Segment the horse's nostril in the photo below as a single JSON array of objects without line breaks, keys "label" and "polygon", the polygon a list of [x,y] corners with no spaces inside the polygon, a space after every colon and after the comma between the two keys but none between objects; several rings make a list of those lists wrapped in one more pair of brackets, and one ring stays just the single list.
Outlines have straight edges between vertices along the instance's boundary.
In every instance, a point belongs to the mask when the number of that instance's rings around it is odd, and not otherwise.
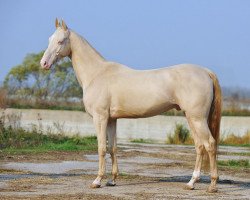
[{"label": "horse's nostril", "polygon": [[48,63],[45,61],[44,64],[44,66]]}]

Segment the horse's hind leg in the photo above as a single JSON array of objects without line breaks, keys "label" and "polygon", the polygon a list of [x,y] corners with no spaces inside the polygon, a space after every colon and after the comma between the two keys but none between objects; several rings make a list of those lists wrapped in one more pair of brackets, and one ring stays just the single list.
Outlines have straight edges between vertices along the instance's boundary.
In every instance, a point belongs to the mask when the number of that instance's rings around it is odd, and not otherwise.
[{"label": "horse's hind leg", "polygon": [[192,177],[188,183],[187,183],[185,188],[190,190],[194,189],[194,185],[198,180],[199,182],[200,177],[202,161],[204,153],[204,146],[200,140],[197,136],[196,131],[193,125],[191,120],[188,117],[187,119],[189,124],[193,137],[195,143],[196,155],[196,160],[195,167],[193,172]]},{"label": "horse's hind leg", "polygon": [[[197,154],[197,159],[196,163],[198,166],[199,171],[201,166],[201,161],[199,161],[199,152],[203,153],[204,149],[205,148],[208,153],[209,157],[210,164],[211,178],[211,183],[208,189],[208,192],[216,192],[217,190],[216,185],[218,177],[217,167],[216,158],[216,144],[215,140],[211,134],[211,133],[208,126],[207,119],[205,118],[188,118],[189,123],[194,130],[194,135],[196,148]],[[192,180],[191,178],[191,182],[192,184]]]},{"label": "horse's hind leg", "polygon": [[209,140],[205,145],[205,147],[207,151],[209,156],[210,166],[211,179],[211,183],[207,191],[211,193],[216,192],[217,192],[217,188],[216,186],[218,178],[217,161],[216,157],[217,151],[216,143],[213,137],[211,136],[210,135]]},{"label": "horse's hind leg", "polygon": [[116,180],[118,173],[118,172],[117,155],[116,157],[117,149],[117,145],[116,132],[116,128],[117,120],[109,120],[107,129],[108,139],[108,150],[111,156],[112,162],[112,180],[109,180],[106,185],[109,186],[115,186],[116,184],[115,180]]}]

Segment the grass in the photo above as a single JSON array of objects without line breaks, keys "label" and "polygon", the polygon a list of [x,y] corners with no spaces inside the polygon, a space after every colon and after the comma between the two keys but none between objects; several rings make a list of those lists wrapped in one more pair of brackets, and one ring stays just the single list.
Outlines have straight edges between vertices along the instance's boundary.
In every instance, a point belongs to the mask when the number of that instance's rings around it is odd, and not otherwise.
[{"label": "grass", "polygon": [[74,141],[74,137],[72,138],[65,138],[66,140],[62,142],[59,143],[55,141],[50,141],[39,144],[41,145],[35,146],[27,146],[16,148],[18,147],[10,147],[2,149],[3,152],[11,154],[16,154],[37,153],[41,153],[53,151],[95,151],[97,150],[97,146],[96,137],[92,136],[88,136],[90,137],[83,137],[81,138],[81,142],[82,144],[75,143]]},{"label": "grass", "polygon": [[150,144],[154,143],[154,141],[149,139],[144,139],[140,138],[138,139],[134,139],[130,140],[130,142],[135,143],[145,143],[149,144],[152,143]]},{"label": "grass", "polygon": [[250,144],[238,144],[231,143],[227,144],[218,144],[221,146],[229,146],[242,147],[250,147]]},{"label": "grass", "polygon": [[5,108],[6,104],[6,101],[7,91],[2,88],[0,88],[0,108]]},{"label": "grass", "polygon": [[[13,154],[33,153],[37,153],[53,151],[96,151],[97,149],[97,141],[95,136],[81,137],[77,136],[71,137],[63,136],[63,139],[53,136],[47,136],[47,137],[38,142],[38,141],[33,140],[32,143],[27,144],[26,139],[25,137],[22,141],[24,142],[21,146],[19,145],[9,145],[9,146],[5,148],[1,148],[2,152]],[[37,145],[33,145],[33,144],[38,143],[40,143]]]},{"label": "grass", "polygon": [[41,100],[37,101],[33,100],[21,99],[15,98],[17,99],[11,99],[6,97],[5,104],[6,104],[5,107],[7,107],[19,109],[39,109],[58,110],[66,110],[81,111],[85,111],[82,101],[76,102],[60,101],[52,100],[54,101],[45,100]]},{"label": "grass", "polygon": [[[40,144],[36,145],[28,144],[27,143],[20,146],[12,145],[2,149],[3,152],[12,154],[33,153],[37,153],[53,151],[96,151],[97,149],[97,141],[95,136],[81,137],[77,136],[71,137],[63,136],[63,139],[59,138],[62,136],[51,136],[46,136],[46,138],[43,138],[43,140],[39,142],[35,142]],[[21,141],[25,142],[28,138],[25,138]],[[38,136],[33,136],[36,137]]]},{"label": "grass", "polygon": [[245,156],[249,156],[250,158],[250,152],[234,152],[229,155]]},{"label": "grass", "polygon": [[193,141],[190,135],[190,133],[189,129],[187,129],[184,125],[180,124],[177,123],[174,131],[174,134],[170,134],[167,136],[167,140],[166,143],[169,144],[193,144]]},{"label": "grass", "polygon": [[[169,144],[187,144],[185,145],[193,144],[193,139],[191,138],[189,129],[187,129],[184,125],[180,124],[176,124],[174,134],[171,134],[167,136],[167,140],[166,143]],[[219,145],[235,146],[250,147],[250,131],[248,131],[242,136],[237,136],[233,134],[231,134],[225,137],[221,137],[220,140]]]},{"label": "grass", "polygon": [[[241,108],[236,109],[230,108],[226,108],[228,109],[222,110],[222,116],[250,116],[250,110],[246,109],[239,109]],[[184,116],[184,115],[183,111],[169,110],[171,111],[168,111],[162,114],[162,115],[169,116]]]},{"label": "grass", "polygon": [[225,152],[220,152],[220,155],[227,155],[242,156],[249,156],[250,158],[250,151],[248,152],[232,152],[229,151]]},{"label": "grass", "polygon": [[52,133],[45,134],[40,130],[35,127],[30,131],[25,130],[19,127],[14,128],[11,126],[6,127],[3,125],[4,123],[2,118],[0,118],[0,149],[2,152],[15,153],[29,153],[27,152],[34,153],[38,152],[57,151],[73,151],[86,150],[90,151],[97,150],[97,140],[96,136],[81,137],[78,135],[70,137],[62,134],[50,134]]},{"label": "grass", "polygon": [[222,111],[222,116],[250,116],[250,110],[244,109],[227,109]]},{"label": "grass", "polygon": [[[0,151],[4,152],[15,153],[34,153],[38,152],[59,151],[97,151],[97,138],[94,136],[85,137],[81,137],[78,135],[70,137],[66,136],[63,134],[51,134],[48,130],[45,132],[38,127],[34,126],[32,130],[26,130],[20,127],[21,115],[16,114],[10,115],[5,115],[0,116]],[[173,135],[168,136],[167,143],[172,144],[192,144],[193,140],[191,139],[189,130],[185,126],[181,124],[177,124]],[[225,138],[222,138],[220,144],[225,145],[233,145],[250,147],[250,132],[247,132],[244,136],[240,137],[232,134]],[[136,143],[154,143],[154,140],[144,139],[134,139],[130,141]],[[64,133],[63,127],[57,127],[61,125],[56,125],[57,131],[58,129],[60,133]],[[7,123],[12,125],[7,125],[6,121]]]},{"label": "grass", "polygon": [[[188,145],[193,144],[193,140],[190,134],[190,133],[189,129],[182,124],[176,124],[176,126],[173,134],[168,134],[167,137],[166,143],[169,144],[181,144]],[[242,136],[237,136],[233,134],[231,134],[225,137],[221,137],[219,145],[230,146],[235,146],[250,147],[250,131],[248,131]],[[140,138],[141,139],[136,139],[130,140],[130,142],[135,143],[154,143],[154,141],[152,140]]]},{"label": "grass", "polygon": [[31,130],[26,130],[20,127],[21,114],[4,114],[4,111],[0,117],[0,151],[16,154],[14,153],[31,153],[53,151],[80,151],[78,150],[92,151],[97,150],[97,140],[96,136],[80,137],[79,135],[75,135],[70,137],[63,134],[64,133],[63,126],[59,124],[54,124],[55,128],[59,131],[59,134],[52,134],[49,129],[45,131],[42,128],[42,126],[33,126]]},{"label": "grass", "polygon": [[246,132],[243,136],[237,136],[233,134],[228,135],[228,136],[223,138],[222,136],[220,140],[220,145],[234,145],[241,146],[250,147],[250,131]]},{"label": "grass", "polygon": [[243,159],[239,160],[234,160],[218,161],[218,165],[220,166],[224,166],[234,168],[250,168],[250,163],[248,159]]},{"label": "grass", "polygon": [[[193,144],[193,141],[190,135],[190,133],[189,131],[184,125],[180,124],[176,124],[176,125],[175,129],[174,134],[170,135],[167,136],[167,140],[166,143],[169,144]],[[154,143],[154,141],[149,139],[145,139],[139,138],[140,139],[136,139],[130,140],[130,142],[135,143]]]}]

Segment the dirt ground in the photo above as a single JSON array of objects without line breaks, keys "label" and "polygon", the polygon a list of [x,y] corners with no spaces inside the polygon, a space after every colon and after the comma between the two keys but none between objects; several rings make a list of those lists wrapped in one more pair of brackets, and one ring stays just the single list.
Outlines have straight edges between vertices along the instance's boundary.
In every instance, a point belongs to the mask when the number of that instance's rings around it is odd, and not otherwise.
[{"label": "dirt ground", "polygon": [[[194,147],[190,146],[172,145],[142,144],[121,143],[119,147],[118,159],[120,175],[117,181],[117,185],[114,187],[105,186],[107,179],[110,178],[111,165],[110,156],[106,156],[107,164],[107,175],[102,183],[102,187],[98,189],[91,189],[89,186],[95,178],[98,168],[98,156],[92,152],[57,152],[32,155],[0,155],[0,199],[105,199],[192,199],[250,199],[250,168],[241,168],[219,167],[220,179],[218,185],[219,192],[213,194],[207,193],[206,190],[209,185],[209,173],[203,173],[200,181],[194,190],[185,190],[184,186],[189,180],[193,170],[195,158],[195,152]],[[220,151],[219,160],[236,159],[249,159],[249,148],[237,147],[220,147]]]}]

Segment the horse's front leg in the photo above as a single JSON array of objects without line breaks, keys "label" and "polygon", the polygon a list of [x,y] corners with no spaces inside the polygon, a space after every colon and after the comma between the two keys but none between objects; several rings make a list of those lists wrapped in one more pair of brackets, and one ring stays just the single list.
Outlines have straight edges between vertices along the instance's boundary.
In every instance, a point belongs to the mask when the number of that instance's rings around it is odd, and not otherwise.
[{"label": "horse's front leg", "polygon": [[104,114],[95,114],[94,116],[93,114],[93,119],[95,127],[97,133],[98,145],[99,164],[99,169],[97,178],[94,181],[91,186],[93,188],[99,188],[101,185],[101,181],[105,173],[106,164],[105,160],[106,150],[106,132],[108,120],[108,115]]}]

